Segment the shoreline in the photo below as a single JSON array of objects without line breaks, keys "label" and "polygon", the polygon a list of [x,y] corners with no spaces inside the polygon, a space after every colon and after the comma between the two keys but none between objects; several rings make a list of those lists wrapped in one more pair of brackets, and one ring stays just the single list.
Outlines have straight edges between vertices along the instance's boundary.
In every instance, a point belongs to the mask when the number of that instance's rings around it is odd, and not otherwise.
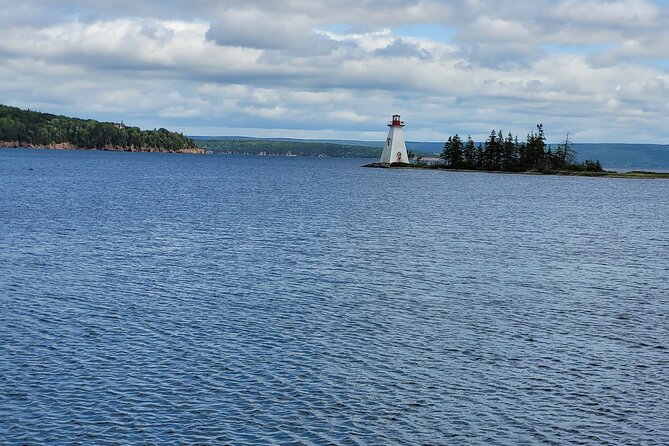
[{"label": "shoreline", "polygon": [[398,169],[434,170],[456,172],[483,173],[506,174],[535,175],[541,176],[545,175],[556,176],[570,176],[602,178],[641,179],[669,179],[669,173],[647,171],[633,170],[628,172],[604,171],[599,172],[589,171],[572,171],[568,170],[556,171],[509,171],[466,169],[449,168],[437,165],[426,165],[399,163],[386,164],[377,162],[364,165],[361,167],[371,168]]},{"label": "shoreline", "polygon": [[101,148],[84,148],[76,146],[70,143],[61,143],[44,145],[34,144],[24,144],[17,141],[0,141],[0,149],[5,148],[9,148],[49,150],[70,150],[93,151],[135,152],[136,153],[142,152],[151,153],[172,153],[195,154],[206,154],[206,151],[197,147],[182,149],[171,149],[155,147],[149,147],[137,148],[133,146],[130,147],[107,145]]}]

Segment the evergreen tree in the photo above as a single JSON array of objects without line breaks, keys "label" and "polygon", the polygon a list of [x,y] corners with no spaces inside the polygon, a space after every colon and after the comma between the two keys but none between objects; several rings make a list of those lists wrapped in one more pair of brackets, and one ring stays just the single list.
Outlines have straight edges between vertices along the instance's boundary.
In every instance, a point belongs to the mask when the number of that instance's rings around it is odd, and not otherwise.
[{"label": "evergreen tree", "polygon": [[476,163],[476,151],[475,147],[474,142],[470,136],[468,136],[467,140],[464,146],[463,156],[464,160],[464,164],[469,168],[473,168]]},{"label": "evergreen tree", "polygon": [[493,166],[495,170],[501,170],[503,165],[504,138],[501,128],[497,134],[497,143],[494,162]]},{"label": "evergreen tree", "polygon": [[483,168],[491,170],[497,170],[496,166],[498,163],[499,146],[499,142],[497,137],[497,133],[493,130],[488,138],[485,143],[484,153]]},{"label": "evergreen tree", "polygon": [[514,142],[514,138],[510,132],[509,132],[506,139],[504,140],[502,154],[502,169],[506,170],[510,170],[514,168],[516,164],[516,145]]},{"label": "evergreen tree", "polygon": [[485,167],[485,151],[482,145],[481,146],[480,142],[475,151],[475,168],[480,169],[484,169]]},{"label": "evergreen tree", "polygon": [[535,129],[529,133],[525,142],[521,142],[509,132],[504,139],[502,132],[493,130],[483,145],[479,144],[474,149],[474,143],[470,136],[464,145],[458,135],[449,138],[441,155],[448,167],[466,167],[484,170],[490,170],[525,171],[530,170],[545,171],[570,169],[578,171],[601,172],[602,168],[599,162],[589,160],[577,165],[574,149],[568,133],[563,144],[558,145],[555,150],[545,143],[546,139],[543,124],[538,124]]},{"label": "evergreen tree", "polygon": [[445,162],[448,167],[457,168],[462,167],[463,159],[463,153],[464,147],[461,139],[458,134],[448,138],[448,139],[444,146],[444,149],[441,155],[441,157]]},{"label": "evergreen tree", "polygon": [[555,153],[556,163],[556,169],[565,169],[569,166],[576,164],[576,159],[575,154],[572,143],[570,139],[569,132],[567,132],[564,143],[558,146]]},{"label": "evergreen tree", "polygon": [[528,133],[525,154],[525,158],[522,163],[524,169],[532,169],[543,170],[546,153],[545,152],[545,137],[543,128],[543,124],[537,124],[537,134],[532,131],[529,135]]},{"label": "evergreen tree", "polygon": [[444,162],[447,165],[451,164],[450,163],[450,156],[452,149],[452,136],[449,136],[449,137],[445,143],[444,142],[444,147],[440,157]]}]

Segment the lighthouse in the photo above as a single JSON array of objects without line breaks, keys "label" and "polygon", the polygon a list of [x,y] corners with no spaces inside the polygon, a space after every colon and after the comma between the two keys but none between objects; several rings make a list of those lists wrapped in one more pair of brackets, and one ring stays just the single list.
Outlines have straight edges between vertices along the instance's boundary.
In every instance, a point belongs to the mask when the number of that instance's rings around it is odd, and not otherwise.
[{"label": "lighthouse", "polygon": [[404,122],[400,120],[400,115],[396,114],[392,116],[392,121],[388,123],[389,131],[386,141],[379,163],[389,164],[394,163],[409,163],[403,132]]}]

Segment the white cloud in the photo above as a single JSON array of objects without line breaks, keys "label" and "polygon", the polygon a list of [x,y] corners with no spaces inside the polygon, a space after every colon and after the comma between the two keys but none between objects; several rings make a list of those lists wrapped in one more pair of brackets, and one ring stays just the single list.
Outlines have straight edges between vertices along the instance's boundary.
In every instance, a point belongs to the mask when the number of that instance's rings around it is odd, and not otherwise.
[{"label": "white cloud", "polygon": [[529,43],[527,42],[533,38],[531,31],[526,28],[525,24],[509,19],[494,18],[486,16],[481,16],[475,20],[472,24],[467,26],[462,34],[462,38],[479,42]]},{"label": "white cloud", "polygon": [[648,0],[622,0],[612,1],[590,0],[567,0],[558,4],[553,13],[555,17],[568,22],[582,22],[594,25],[625,27],[629,26],[633,27],[642,26],[656,25],[660,15],[660,8]]},{"label": "white cloud", "polygon": [[317,33],[312,29],[313,21],[306,16],[297,14],[283,14],[253,9],[226,11],[215,21],[211,25],[206,35],[210,39],[222,46],[237,46],[260,49],[298,51],[303,54],[325,53],[326,54],[332,50],[332,45],[329,39],[321,33]]},{"label": "white cloud", "polygon": [[[0,96],[13,105],[160,127],[226,134],[235,129],[261,134],[280,132],[364,137],[383,132],[389,115],[399,111],[408,122],[407,137],[443,139],[452,132],[484,138],[493,126],[522,135],[541,120],[557,140],[568,129],[576,138],[665,141],[669,136],[664,124],[669,96],[669,34],[664,28],[669,6],[648,0],[522,1],[460,0],[447,3],[435,0],[282,1],[256,0],[147,2],[112,1],[93,4],[83,0],[62,1],[28,0],[11,7],[7,0],[0,0]],[[431,39],[430,33],[412,34],[410,29],[423,24],[435,25],[432,29],[451,31]],[[638,136],[629,132],[638,125]]]},{"label": "white cloud", "polygon": [[328,118],[339,121],[358,122],[366,122],[369,118],[361,115],[352,111],[344,110],[337,111],[333,111],[328,114]]}]

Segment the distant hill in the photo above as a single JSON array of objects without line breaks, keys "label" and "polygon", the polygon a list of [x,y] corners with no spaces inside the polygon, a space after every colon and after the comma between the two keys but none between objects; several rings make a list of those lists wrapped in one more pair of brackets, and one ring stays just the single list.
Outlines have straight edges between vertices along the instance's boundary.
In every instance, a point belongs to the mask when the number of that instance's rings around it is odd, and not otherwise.
[{"label": "distant hill", "polygon": [[[197,144],[202,149],[216,153],[258,155],[280,155],[317,156],[342,157],[379,158],[385,141],[336,140],[326,139],[265,138],[258,138],[239,136],[190,136]],[[443,143],[427,143],[407,142],[407,148],[413,151],[418,155],[432,155],[436,152],[440,152],[443,147]]]},{"label": "distant hill", "polygon": [[[27,110],[0,104],[0,147],[42,147],[72,149],[90,149],[132,151],[159,151],[200,153],[206,150],[216,153],[234,153],[258,155],[288,155],[374,158],[380,157],[384,140],[373,141],[314,139],[273,138],[269,139],[238,136],[215,137],[203,136],[188,137],[165,129],[145,130],[117,123],[75,118]],[[608,143],[575,143],[573,147],[578,161],[599,160],[604,167],[611,168],[646,169],[669,169],[669,145]],[[443,149],[444,142],[407,141],[407,148],[419,156],[440,154]]]},{"label": "distant hill", "polygon": [[354,144],[344,144],[328,142],[315,142],[304,140],[278,139],[255,139],[251,138],[229,139],[206,139],[199,137],[193,137],[200,148],[220,154],[265,155],[288,156],[317,156],[340,157],[375,158],[381,153],[378,148]]},{"label": "distant hill", "polygon": [[126,126],[121,123],[100,122],[95,120],[87,120],[21,109],[0,104],[0,147],[40,147],[66,149],[89,149],[127,151],[147,151],[197,153],[202,152],[191,139],[183,135],[162,128],[157,130],[141,130],[137,127]]},{"label": "distant hill", "polygon": [[[191,138],[195,139],[200,147],[216,152],[243,153],[254,154],[264,152],[284,155],[288,152],[299,155],[310,156],[327,156],[376,158],[380,156],[384,141],[334,140],[328,139],[254,138],[233,136],[223,137],[202,137],[196,136]],[[604,167],[613,168],[646,169],[669,169],[669,145],[608,143],[577,143],[573,145],[576,154],[577,161],[582,162],[586,160],[599,160]],[[406,141],[407,148],[420,156],[437,155],[443,150],[444,142],[437,142]],[[558,144],[550,144],[554,149]]]}]

